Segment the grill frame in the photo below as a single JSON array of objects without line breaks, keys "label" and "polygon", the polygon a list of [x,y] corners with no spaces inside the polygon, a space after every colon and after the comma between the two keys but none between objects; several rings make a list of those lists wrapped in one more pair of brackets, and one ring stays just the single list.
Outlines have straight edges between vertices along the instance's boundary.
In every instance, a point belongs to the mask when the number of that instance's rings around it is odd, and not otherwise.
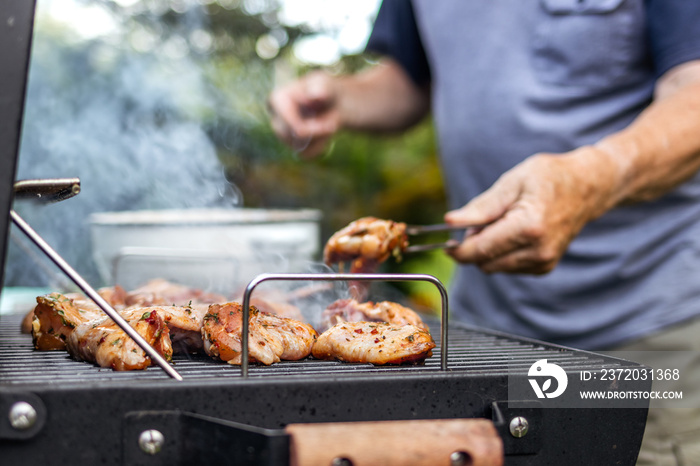
[{"label": "grill frame", "polygon": [[[0,456],[5,464],[39,464],[173,465],[197,462],[276,465],[286,464],[287,437],[278,430],[289,423],[458,418],[492,418],[504,442],[506,465],[566,464],[571,465],[610,464],[633,465],[640,445],[648,408],[644,403],[630,408],[546,409],[535,403],[508,403],[508,377],[525,376],[534,358],[546,357],[562,365],[570,375],[591,365],[638,368],[639,364],[457,324],[450,324],[448,370],[440,369],[440,350],[422,366],[381,367],[325,361],[286,362],[270,367],[252,366],[248,378],[241,377],[242,369],[202,358],[175,357],[176,366],[184,376],[182,383],[169,378],[160,368],[153,367],[141,372],[121,373],[70,360],[66,353],[43,353],[32,350],[31,337],[19,334],[20,315],[0,315]],[[34,8],[34,0],[6,0],[1,7],[0,35],[9,46],[0,50],[0,117],[10,123],[0,134],[0,212],[0,265],[4,259],[29,58]],[[7,412],[22,400],[36,409],[36,423],[25,431],[12,428]],[[164,448],[158,455],[145,455],[138,446],[138,434],[149,427],[166,433]],[[509,435],[507,421],[517,415],[530,419],[531,431],[519,440]],[[11,16],[15,26],[4,27]]]},{"label": "grill frame", "polygon": [[[44,412],[40,429],[24,439],[8,439],[0,426],[0,453],[3,458],[32,465],[50,461],[59,463],[82,461],[88,464],[185,464],[194,457],[203,458],[215,453],[239,458],[241,464],[285,464],[276,453],[274,459],[242,453],[239,436],[249,432],[232,430],[228,424],[237,423],[266,432],[256,437],[263,447],[255,451],[270,453],[268,446],[284,444],[284,435],[278,430],[291,423],[423,419],[492,418],[504,441],[506,465],[571,464],[634,464],[641,441],[648,405],[642,403],[632,408],[544,408],[535,403],[509,404],[509,377],[527,375],[527,370],[534,360],[545,358],[562,366],[572,378],[580,370],[604,367],[639,368],[637,363],[453,323],[449,325],[450,353],[447,371],[441,371],[439,351],[423,365],[387,367],[312,360],[279,363],[272,366],[251,365],[248,378],[241,377],[241,368],[203,358],[176,356],[174,363],[185,381],[175,381],[157,367],[135,372],[119,373],[72,360],[63,352],[35,352],[31,346],[31,336],[18,334],[19,316],[0,316],[0,411],[16,400],[27,400]],[[163,453],[151,457],[139,449],[137,435],[145,425],[169,433]],[[192,415],[218,419],[215,423],[196,422],[216,437],[228,438],[228,442],[192,444],[182,437],[192,435]],[[520,440],[508,434],[507,421],[520,414],[531,420],[531,431]],[[432,328],[440,323],[428,321]],[[638,389],[649,389],[644,383]]]}]

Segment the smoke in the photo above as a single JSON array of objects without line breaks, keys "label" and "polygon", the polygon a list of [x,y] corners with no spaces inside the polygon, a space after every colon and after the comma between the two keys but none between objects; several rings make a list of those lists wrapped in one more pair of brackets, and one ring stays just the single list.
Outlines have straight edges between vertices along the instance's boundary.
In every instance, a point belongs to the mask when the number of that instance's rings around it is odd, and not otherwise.
[{"label": "smoke", "polygon": [[[203,127],[201,115],[214,112],[218,102],[207,86],[201,67],[185,42],[174,40],[146,52],[136,52],[128,43],[127,28],[119,21],[112,35],[85,40],[68,40],[51,25],[37,20],[35,31],[17,179],[80,177],[83,189],[76,198],[45,206],[17,200],[14,207],[69,263],[91,283],[98,283],[97,272],[91,258],[88,219],[92,212],[172,208],[241,206],[241,193],[226,180],[214,146]],[[9,246],[5,284],[11,286],[57,286],[56,278],[50,271],[52,266],[36,263],[36,256],[19,232],[15,231]],[[203,20],[201,11],[192,8],[186,26],[199,31]]]}]

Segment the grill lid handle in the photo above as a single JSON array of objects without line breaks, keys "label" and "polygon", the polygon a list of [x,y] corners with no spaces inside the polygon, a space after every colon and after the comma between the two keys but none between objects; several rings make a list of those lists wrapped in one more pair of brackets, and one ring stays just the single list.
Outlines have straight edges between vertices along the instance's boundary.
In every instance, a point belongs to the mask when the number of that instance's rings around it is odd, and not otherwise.
[{"label": "grill lid handle", "polygon": [[79,178],[61,178],[59,179],[44,179],[22,180],[15,182],[14,187],[14,193],[16,198],[26,198],[33,199],[48,203],[62,201],[70,198],[80,193],[81,187]]}]

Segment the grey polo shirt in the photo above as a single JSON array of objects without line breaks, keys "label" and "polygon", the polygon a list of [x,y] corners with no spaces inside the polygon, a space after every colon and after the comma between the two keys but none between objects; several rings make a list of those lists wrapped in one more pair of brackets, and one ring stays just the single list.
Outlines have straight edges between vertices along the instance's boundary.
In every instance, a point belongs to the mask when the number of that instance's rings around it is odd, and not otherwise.
[{"label": "grey polo shirt", "polygon": [[[501,174],[536,152],[562,153],[596,141],[629,125],[651,101],[656,78],[674,66],[700,57],[700,1],[679,0],[405,0],[384,0],[367,48],[394,56],[419,84],[430,83],[440,154],[451,208],[460,207],[489,187]],[[584,228],[553,272],[543,276],[498,274],[486,275],[473,266],[459,266],[451,286],[451,310],[454,316],[472,324],[582,348],[596,349],[612,346],[700,315],[700,175],[660,199],[613,210]]]}]

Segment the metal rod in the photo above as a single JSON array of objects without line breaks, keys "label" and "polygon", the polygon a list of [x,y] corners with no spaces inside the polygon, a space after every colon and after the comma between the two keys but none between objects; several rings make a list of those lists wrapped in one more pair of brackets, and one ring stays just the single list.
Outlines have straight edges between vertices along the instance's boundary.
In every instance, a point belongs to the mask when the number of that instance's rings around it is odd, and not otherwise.
[{"label": "metal rod", "polygon": [[248,378],[249,360],[249,353],[248,344],[250,295],[259,284],[268,281],[392,281],[396,282],[417,281],[423,281],[430,282],[438,288],[441,296],[441,367],[442,371],[447,371],[448,311],[448,296],[445,288],[441,281],[432,275],[424,274],[370,274],[352,273],[350,274],[262,274],[253,279],[247,286],[244,293],[242,305],[243,309],[242,336],[241,334],[242,352],[241,369],[243,378]]},{"label": "metal rod", "polygon": [[47,255],[80,289],[104,311],[125,333],[135,341],[137,345],[171,377],[179,381],[183,380],[182,376],[159,354],[155,350],[133,327],[96,292],[53,248],[26,222],[13,210],[10,210],[10,215],[15,225]]}]

